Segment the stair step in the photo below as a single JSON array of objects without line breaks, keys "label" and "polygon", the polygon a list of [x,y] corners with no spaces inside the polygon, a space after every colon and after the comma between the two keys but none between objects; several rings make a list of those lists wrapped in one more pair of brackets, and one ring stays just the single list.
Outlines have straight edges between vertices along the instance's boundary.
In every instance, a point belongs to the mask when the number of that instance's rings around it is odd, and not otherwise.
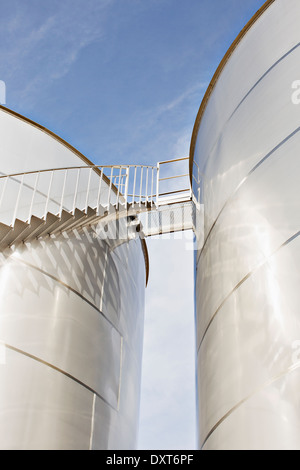
[{"label": "stair step", "polygon": [[13,229],[12,227],[2,223],[0,223],[0,245],[2,242]]},{"label": "stair step", "polygon": [[116,207],[115,205],[110,203],[108,206],[104,206],[104,216],[111,215],[115,213],[116,213]]},{"label": "stair step", "polygon": [[118,208],[118,212],[122,213],[121,214],[125,212],[129,212],[128,211],[130,208],[131,207],[129,203],[125,204],[121,203],[119,203]]},{"label": "stair step", "polygon": [[106,210],[104,206],[101,205],[100,204],[97,212],[98,213],[98,217],[103,217],[105,213],[105,209]]},{"label": "stair step", "polygon": [[9,226],[0,222],[0,250],[17,243],[24,242],[45,236],[72,230],[80,227],[84,225],[91,225],[98,222],[102,217],[111,216],[115,214],[122,216],[131,214],[135,215],[146,210],[151,210],[154,204],[150,201],[148,202],[145,201],[141,202],[126,203],[119,202],[117,210],[116,204],[111,203],[106,207],[101,205],[97,208],[88,207],[85,212],[76,208],[74,214],[67,211],[63,210],[60,216],[48,212],[45,220],[32,215],[29,223],[16,219],[14,227]]},{"label": "stair step", "polygon": [[33,238],[33,235],[41,225],[42,225],[46,222],[44,220],[35,216],[32,216],[28,225],[28,226],[14,241],[15,244],[19,242],[24,241],[28,239]]},{"label": "stair step", "polygon": [[68,221],[63,224],[59,224],[56,229],[50,232],[52,233],[50,234],[55,234],[75,228],[79,223],[80,222],[87,217],[86,213],[78,209],[75,209],[75,212]]},{"label": "stair step", "polygon": [[63,210],[62,211],[60,216],[57,215],[57,220],[50,226],[48,230],[48,234],[51,234],[58,229],[60,230],[61,228],[62,227],[66,225],[72,218],[73,221],[73,214],[70,213],[70,212]]},{"label": "stair step", "polygon": [[144,202],[140,201],[142,202],[135,202],[131,204],[131,207],[136,210],[140,210],[146,208],[151,207],[151,204],[149,203],[147,203],[143,201]]},{"label": "stair step", "polygon": [[74,221],[71,225],[67,227],[67,230],[73,230],[83,225],[86,221],[88,217],[86,212],[75,208]]},{"label": "stair step", "polygon": [[35,238],[39,238],[49,234],[51,232],[51,228],[58,220],[59,222],[59,217],[53,214],[48,212],[46,216],[46,219],[43,225],[39,228],[37,230],[35,233]]},{"label": "stair step", "polygon": [[97,213],[96,209],[94,209],[90,207],[88,207],[86,213],[87,217],[89,218],[93,217],[97,215]]},{"label": "stair step", "polygon": [[16,219],[13,227],[12,230],[7,233],[1,241],[0,244],[0,249],[13,245],[16,239],[27,229],[29,225],[25,222],[18,219]]},{"label": "stair step", "polygon": [[85,223],[87,225],[91,225],[98,222],[100,218],[104,216],[105,210],[101,205],[99,208],[99,212],[97,215],[97,209],[95,209],[88,207],[87,213],[87,217]]}]

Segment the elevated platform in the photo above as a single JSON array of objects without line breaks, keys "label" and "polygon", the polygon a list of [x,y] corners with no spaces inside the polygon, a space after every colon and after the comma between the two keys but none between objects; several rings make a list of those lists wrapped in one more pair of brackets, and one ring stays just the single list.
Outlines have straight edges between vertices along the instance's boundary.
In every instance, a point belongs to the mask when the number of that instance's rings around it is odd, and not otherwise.
[{"label": "elevated platform", "polygon": [[[60,168],[0,176],[0,251],[18,244],[74,230],[79,230],[87,226],[95,226],[97,236],[121,240],[136,236],[146,237],[179,231],[195,229],[196,220],[197,202],[192,200],[192,194],[188,180],[188,174],[178,174],[174,176],[174,166],[187,165],[188,157],[159,163],[155,166],[124,165],[120,166],[89,166]],[[122,217],[127,219],[126,230],[119,231],[119,222]],[[178,189],[178,181],[186,178],[183,189]],[[109,230],[104,228],[109,224]],[[168,172],[164,173],[167,166]]]}]

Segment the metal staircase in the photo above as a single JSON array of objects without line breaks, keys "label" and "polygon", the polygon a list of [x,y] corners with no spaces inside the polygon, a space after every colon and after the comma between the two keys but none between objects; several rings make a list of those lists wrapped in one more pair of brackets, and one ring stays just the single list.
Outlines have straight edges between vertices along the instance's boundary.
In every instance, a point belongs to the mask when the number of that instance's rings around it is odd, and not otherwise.
[{"label": "metal staircase", "polygon": [[[0,250],[19,244],[89,226],[99,226],[97,234],[104,233],[101,227],[124,219],[127,226],[132,227],[143,237],[194,228],[195,209],[187,173],[182,172],[182,166],[187,166],[188,157],[159,163],[155,166],[129,165],[99,166],[86,166],[48,169],[0,176]],[[105,236],[113,236],[111,231]],[[180,171],[176,175],[176,166]],[[183,182],[179,190],[179,182]]]}]

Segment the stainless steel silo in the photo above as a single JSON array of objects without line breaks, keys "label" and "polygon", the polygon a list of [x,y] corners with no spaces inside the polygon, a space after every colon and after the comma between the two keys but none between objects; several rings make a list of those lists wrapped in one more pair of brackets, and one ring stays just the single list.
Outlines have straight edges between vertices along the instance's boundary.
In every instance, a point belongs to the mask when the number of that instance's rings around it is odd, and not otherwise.
[{"label": "stainless steel silo", "polygon": [[299,351],[300,327],[300,111],[297,98],[297,84],[300,77],[300,4],[298,0],[268,0],[236,39],[219,66],[201,105],[195,124],[191,145],[190,170],[195,196],[201,191],[201,201],[204,205],[204,244],[196,254],[196,286],[199,429],[199,446],[203,449],[300,449],[300,403],[299,399],[300,373]]},{"label": "stainless steel silo", "polygon": [[[137,439],[143,331],[144,293],[146,280],[147,254],[145,244],[139,237],[125,239],[120,243],[98,236],[102,224],[41,237],[0,249],[0,449],[134,449]],[[47,193],[45,175],[38,170],[92,164],[83,155],[50,131],[1,106],[0,111],[0,158],[2,175],[28,172],[26,183],[19,176],[3,177],[0,182],[0,238],[16,207],[14,196],[22,191],[14,221],[19,219],[30,205],[30,213],[36,217],[43,217],[42,209]],[[52,197],[47,197],[47,210],[55,212],[59,204],[58,189],[63,180],[57,171],[51,175]],[[70,179],[64,182],[64,204],[67,211],[74,186],[71,173]],[[93,167],[89,172],[89,196],[95,193],[93,185],[100,179]],[[107,181],[103,181],[102,194],[107,190]],[[78,184],[77,205],[80,201],[80,184]],[[36,171],[31,185],[30,173]]]}]

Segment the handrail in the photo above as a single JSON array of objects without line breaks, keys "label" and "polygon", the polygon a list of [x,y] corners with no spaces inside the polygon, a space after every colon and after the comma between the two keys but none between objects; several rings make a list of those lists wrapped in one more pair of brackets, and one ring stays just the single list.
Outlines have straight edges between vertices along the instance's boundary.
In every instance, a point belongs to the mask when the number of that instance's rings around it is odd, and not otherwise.
[{"label": "handrail", "polygon": [[162,161],[158,163],[161,165],[171,163],[177,162],[180,161],[189,160],[189,157],[181,157],[183,158],[177,158],[177,159]]},{"label": "handrail", "polygon": [[0,179],[11,177],[41,173],[45,173],[53,171],[73,170],[78,169],[106,169],[117,168],[115,169],[124,168],[129,168],[136,167],[140,168],[142,167],[147,168],[156,169],[156,166],[144,165],[127,164],[125,165],[93,165],[75,166],[61,167],[44,169],[40,170],[30,170],[32,171],[14,173],[10,174],[0,175]]},{"label": "handrail", "polygon": [[48,212],[61,217],[64,210],[75,216],[76,210],[87,213],[89,207],[95,210],[98,217],[102,211],[101,207],[108,211],[112,205],[117,209],[120,205],[135,207],[138,211],[145,210],[174,201],[183,192],[189,193],[185,196],[188,201],[191,197],[191,189],[188,183],[186,188],[168,186],[161,189],[161,184],[170,183],[187,176],[186,172],[161,178],[159,165],[187,160],[187,157],[158,163],[156,166],[150,165],[88,165],[61,167],[19,172],[0,176],[0,221],[3,222],[3,217],[9,217],[13,212],[13,218],[7,224],[13,226],[17,218],[29,222],[31,217],[35,216],[46,220]]}]

